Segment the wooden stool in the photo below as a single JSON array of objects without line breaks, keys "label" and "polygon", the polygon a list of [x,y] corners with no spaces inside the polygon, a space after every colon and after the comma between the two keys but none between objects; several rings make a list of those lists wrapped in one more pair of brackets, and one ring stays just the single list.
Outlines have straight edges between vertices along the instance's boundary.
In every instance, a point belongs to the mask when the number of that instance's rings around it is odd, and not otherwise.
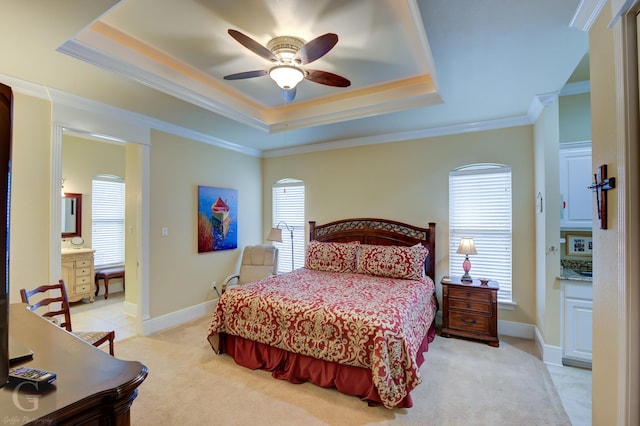
[{"label": "wooden stool", "polygon": [[95,296],[97,296],[99,291],[99,281],[101,278],[104,282],[105,289],[105,293],[104,298],[107,299],[108,297],[108,288],[109,280],[116,278],[121,278],[123,283],[123,290],[125,287],[125,272],[123,267],[116,267],[110,268],[103,269],[95,273],[95,284],[96,288],[95,292]]}]

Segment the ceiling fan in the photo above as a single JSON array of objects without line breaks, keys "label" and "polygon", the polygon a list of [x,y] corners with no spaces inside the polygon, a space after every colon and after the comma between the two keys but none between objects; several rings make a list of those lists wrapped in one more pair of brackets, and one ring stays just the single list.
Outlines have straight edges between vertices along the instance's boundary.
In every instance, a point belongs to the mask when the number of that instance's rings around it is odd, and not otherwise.
[{"label": "ceiling fan", "polygon": [[244,34],[236,30],[229,29],[228,34],[245,47],[265,59],[271,61],[271,67],[265,70],[247,71],[224,76],[224,80],[235,80],[253,78],[268,75],[276,82],[281,89],[282,96],[288,103],[295,98],[297,84],[304,79],[325,85],[337,87],[348,87],[351,83],[348,79],[336,74],[325,71],[308,69],[302,67],[326,55],[338,42],[338,36],[333,33],[327,33],[314,39],[307,43],[300,38],[289,36],[281,36],[271,39],[266,47]]}]

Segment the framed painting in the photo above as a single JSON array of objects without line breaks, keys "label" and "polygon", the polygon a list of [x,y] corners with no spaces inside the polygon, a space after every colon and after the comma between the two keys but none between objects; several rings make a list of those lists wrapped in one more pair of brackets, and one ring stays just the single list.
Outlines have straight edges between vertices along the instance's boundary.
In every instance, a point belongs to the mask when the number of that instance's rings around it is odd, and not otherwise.
[{"label": "framed painting", "polygon": [[592,256],[593,251],[593,247],[592,236],[586,235],[566,234],[566,254],[569,256]]},{"label": "framed painting", "polygon": [[208,252],[212,251],[233,249],[237,248],[238,199],[237,190],[233,189],[222,188],[203,186],[198,186],[198,253]]}]

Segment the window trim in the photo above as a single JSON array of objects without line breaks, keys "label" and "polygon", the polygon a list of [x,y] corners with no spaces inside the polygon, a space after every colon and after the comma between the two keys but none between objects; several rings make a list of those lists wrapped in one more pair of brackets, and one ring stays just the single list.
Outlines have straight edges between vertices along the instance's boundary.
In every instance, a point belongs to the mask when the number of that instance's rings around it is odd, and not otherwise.
[{"label": "window trim", "polygon": [[[125,261],[126,217],[126,181],[118,176],[110,175],[95,175],[92,180],[92,246],[96,251],[94,255],[94,260],[95,268],[98,269],[124,265]],[[122,196],[122,203],[121,201],[122,210],[115,212],[122,217],[112,220],[120,228],[115,231],[120,232],[121,246],[112,253],[107,256],[107,260],[113,259],[101,264],[102,255],[99,250],[105,251],[105,246],[101,244],[99,237],[96,237],[96,230],[99,231],[103,226],[96,221],[97,214],[96,213],[96,202],[97,200],[95,188],[95,182],[107,182],[121,184],[121,186],[118,190]]]},{"label": "window trim", "polygon": [[[291,271],[291,254],[290,256],[292,242],[289,228],[293,228],[293,254],[294,270],[304,266],[305,248],[305,186],[304,181],[291,178],[286,178],[278,181],[272,185],[272,227],[279,227],[283,230],[282,235],[282,242],[272,242],[279,249],[278,269],[277,273],[285,273]],[[302,188],[301,200],[297,200],[297,207],[301,208],[302,212],[285,212],[281,211],[282,207],[277,204],[276,191],[282,188]],[[292,215],[301,213],[302,218],[292,217]]]},{"label": "window trim", "polygon": [[[472,277],[488,276],[497,280],[500,286],[498,297],[499,306],[503,309],[512,309],[515,305],[513,298],[513,173],[511,166],[507,165],[488,163],[477,163],[457,168],[449,172],[449,272],[450,276],[462,275],[462,262],[465,256],[456,253],[460,236],[474,237],[479,254],[471,256],[472,267],[471,272]],[[464,225],[465,218],[455,218],[456,212],[456,196],[452,193],[455,177],[468,176],[477,176],[500,173],[508,174],[508,193],[507,197],[501,196],[498,187],[487,199],[484,191],[482,195],[484,201],[495,199],[496,216],[491,220],[487,215],[481,218],[474,214],[480,212],[484,215],[491,213],[491,204],[482,213],[474,202],[465,209],[463,204],[458,206],[462,211],[472,213]],[[465,197],[478,198],[478,192],[473,190],[478,180],[468,181]],[[500,206],[508,201],[508,215],[500,214]],[[490,247],[483,255],[478,243]],[[504,248],[509,254],[503,257],[499,254]],[[458,189],[464,192],[464,187]],[[486,261],[483,265],[483,256]]]}]

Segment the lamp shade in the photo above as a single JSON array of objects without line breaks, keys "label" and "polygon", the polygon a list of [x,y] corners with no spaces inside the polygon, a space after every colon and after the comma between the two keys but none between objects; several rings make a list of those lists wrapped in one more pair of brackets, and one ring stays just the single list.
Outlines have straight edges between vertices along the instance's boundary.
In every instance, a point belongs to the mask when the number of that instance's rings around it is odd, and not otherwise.
[{"label": "lamp shade", "polygon": [[271,228],[271,230],[267,238],[267,241],[271,241],[282,242],[282,230],[279,228]]},{"label": "lamp shade", "polygon": [[295,88],[298,83],[303,80],[304,76],[304,72],[300,69],[290,65],[280,65],[272,67],[269,71],[269,76],[277,83],[279,87],[283,89],[288,90]]},{"label": "lamp shade", "polygon": [[473,238],[462,237],[457,252],[459,254],[472,255],[476,255],[477,253],[474,242]]}]

